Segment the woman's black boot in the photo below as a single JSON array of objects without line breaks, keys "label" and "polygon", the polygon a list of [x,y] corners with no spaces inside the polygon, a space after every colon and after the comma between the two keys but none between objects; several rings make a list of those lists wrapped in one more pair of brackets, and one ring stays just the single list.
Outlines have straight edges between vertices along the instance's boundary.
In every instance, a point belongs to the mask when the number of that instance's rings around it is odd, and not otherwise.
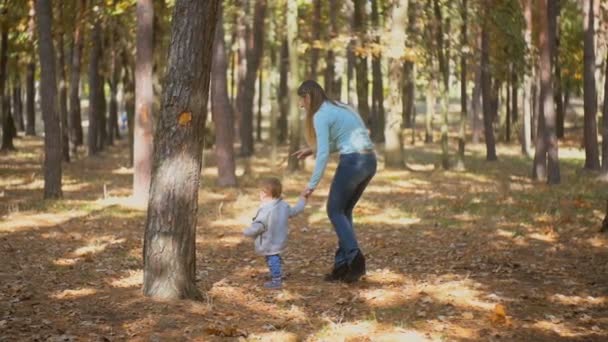
[{"label": "woman's black boot", "polygon": [[341,265],[336,267],[335,265],[331,272],[331,273],[325,275],[324,280],[330,282],[338,281],[343,280],[343,279],[346,274],[348,270],[348,268],[347,264],[343,264]]},{"label": "woman's black boot", "polygon": [[344,276],[343,281],[347,283],[352,283],[357,282],[360,278],[366,274],[365,258],[361,251],[358,251],[355,257],[349,265],[348,263],[348,270]]}]

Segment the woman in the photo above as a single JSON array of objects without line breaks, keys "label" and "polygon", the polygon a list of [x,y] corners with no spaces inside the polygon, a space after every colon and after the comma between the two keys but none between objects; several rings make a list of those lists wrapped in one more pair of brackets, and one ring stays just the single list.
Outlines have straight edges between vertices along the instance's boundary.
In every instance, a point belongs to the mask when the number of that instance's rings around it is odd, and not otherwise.
[{"label": "woman", "polygon": [[[332,272],[324,278],[328,281],[338,280],[350,283],[358,281],[365,273],[365,258],[359,247],[354,230],[352,212],[357,202],[376,171],[376,158],[369,132],[360,116],[348,107],[329,99],[320,85],[314,81],[308,79],[299,86],[300,107],[306,109],[305,134],[309,146],[316,149],[316,161],[314,171],[304,192],[308,197],[315,190],[324,173],[331,152],[340,152],[340,160],[332,182],[327,203],[327,212],[338,238],[338,246]],[[304,148],[294,154],[301,160],[313,154],[312,148]]]}]

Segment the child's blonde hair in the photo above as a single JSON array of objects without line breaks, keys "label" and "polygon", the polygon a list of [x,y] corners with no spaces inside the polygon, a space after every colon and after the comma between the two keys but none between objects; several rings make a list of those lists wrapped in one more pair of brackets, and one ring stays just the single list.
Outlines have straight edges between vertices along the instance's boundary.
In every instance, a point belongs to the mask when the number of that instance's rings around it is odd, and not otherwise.
[{"label": "child's blonde hair", "polygon": [[259,185],[260,189],[274,198],[278,198],[281,196],[282,192],[282,186],[281,182],[278,178],[274,177],[268,177],[260,180]]}]

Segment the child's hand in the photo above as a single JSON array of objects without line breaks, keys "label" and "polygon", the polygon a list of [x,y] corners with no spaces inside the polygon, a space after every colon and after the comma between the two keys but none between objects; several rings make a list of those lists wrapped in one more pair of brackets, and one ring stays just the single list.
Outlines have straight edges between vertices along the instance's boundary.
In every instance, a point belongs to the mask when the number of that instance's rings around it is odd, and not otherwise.
[{"label": "child's hand", "polygon": [[305,188],[300,195],[304,200],[308,200],[308,199],[312,194],[314,190],[315,189]]}]

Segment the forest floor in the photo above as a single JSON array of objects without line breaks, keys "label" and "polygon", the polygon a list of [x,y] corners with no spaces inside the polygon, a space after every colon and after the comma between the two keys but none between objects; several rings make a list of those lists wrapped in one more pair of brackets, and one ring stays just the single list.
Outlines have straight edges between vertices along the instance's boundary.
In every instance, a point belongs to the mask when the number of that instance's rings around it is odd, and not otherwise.
[{"label": "forest floor", "polygon": [[[172,302],[157,301],[142,296],[142,244],[146,212],[128,201],[132,178],[125,141],[93,158],[81,156],[64,167],[64,200],[42,201],[42,139],[23,136],[16,140],[17,152],[0,156],[0,341],[213,341],[236,340],[301,341],[608,341],[608,236],[598,232],[606,205],[607,184],[597,180],[596,175],[581,170],[584,156],[578,140],[560,144],[562,184],[554,187],[530,181],[531,161],[520,154],[518,145],[498,145],[499,162],[486,162],[484,145],[467,145],[466,172],[444,171],[434,166],[439,161],[438,145],[406,145],[408,171],[384,170],[382,164],[355,211],[356,229],[369,266],[366,278],[354,285],[322,282],[322,275],[329,270],[337,240],[323,209],[332,170],[330,169],[304,213],[291,221],[289,250],[284,255],[286,278],[282,291],[267,291],[261,286],[267,271],[263,259],[254,254],[252,242],[242,236],[242,231],[255,213],[258,203],[255,178],[272,174],[267,158],[253,157],[250,175],[240,176],[240,189],[225,189],[215,186],[216,174],[211,151],[207,151],[201,186],[197,239],[197,283],[205,297],[203,302],[182,301]],[[285,199],[294,204],[310,173],[310,164],[306,172],[284,176]],[[267,146],[257,145],[257,156],[269,156]]]}]

